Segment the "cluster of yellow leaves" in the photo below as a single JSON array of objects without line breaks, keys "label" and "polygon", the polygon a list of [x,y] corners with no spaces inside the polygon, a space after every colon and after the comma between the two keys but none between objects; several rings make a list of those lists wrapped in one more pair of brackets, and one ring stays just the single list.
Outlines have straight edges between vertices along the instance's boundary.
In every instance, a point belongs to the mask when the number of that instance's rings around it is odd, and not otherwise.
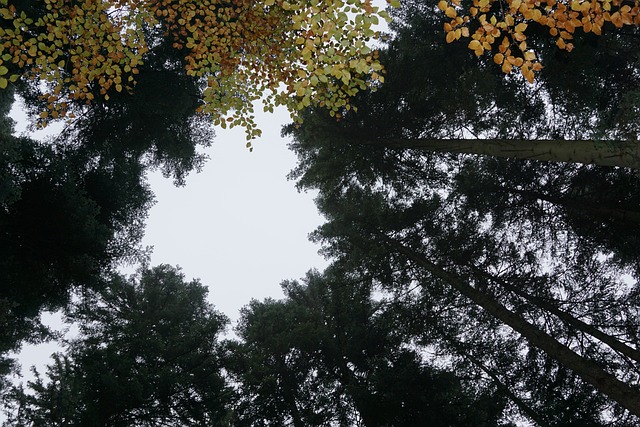
[{"label": "cluster of yellow leaves", "polygon": [[[68,98],[90,102],[96,95],[96,86],[99,94],[108,97],[107,93],[112,87],[119,91],[131,86],[146,48],[139,32],[131,28],[129,15],[120,12],[120,2],[109,4],[98,0],[78,2],[63,0],[42,0],[43,13],[36,17],[28,16],[6,0],[0,0],[0,18],[4,19],[0,30],[0,65],[13,72],[8,76],[11,82],[21,77],[46,82],[49,91],[41,95],[49,107],[40,114],[42,119],[62,117],[66,115]],[[6,88],[7,84],[6,80],[0,82],[0,88]]]},{"label": "cluster of yellow leaves", "polygon": [[37,79],[48,88],[42,99],[47,101],[48,109],[41,114],[42,119],[64,117],[70,100],[91,102],[97,96],[108,102],[110,92],[126,90],[134,93],[135,78],[147,52],[153,48],[153,40],[146,40],[143,34],[150,34],[152,29],[161,31],[183,58],[184,73],[202,80],[204,102],[200,111],[211,115],[215,123],[223,127],[241,125],[248,129],[248,139],[260,134],[253,121],[253,102],[263,97],[266,111],[280,105],[287,106],[295,118],[296,112],[313,103],[325,106],[334,113],[347,105],[349,97],[382,78],[376,52],[371,51],[367,43],[378,36],[374,29],[381,19],[389,20],[386,11],[372,5],[371,0],[123,0],[42,0],[47,10],[36,17],[28,16],[9,0],[0,0],[0,88],[19,78]]},{"label": "cluster of yellow leaves", "polygon": [[[541,70],[542,66],[535,52],[527,44],[527,28],[531,25],[539,25],[548,29],[550,36],[555,38],[557,47],[568,51],[572,51],[574,33],[579,30],[600,35],[605,24],[610,23],[618,28],[628,25],[640,26],[640,5],[638,0],[473,0],[473,5],[467,10],[463,9],[460,0],[439,0],[438,7],[451,20],[445,23],[446,41],[450,43],[463,37],[471,37],[468,47],[480,56],[487,52],[492,55],[494,62],[502,67],[503,72],[508,73],[517,68],[530,83],[534,81],[536,72]],[[475,28],[472,34],[470,28]]]}]

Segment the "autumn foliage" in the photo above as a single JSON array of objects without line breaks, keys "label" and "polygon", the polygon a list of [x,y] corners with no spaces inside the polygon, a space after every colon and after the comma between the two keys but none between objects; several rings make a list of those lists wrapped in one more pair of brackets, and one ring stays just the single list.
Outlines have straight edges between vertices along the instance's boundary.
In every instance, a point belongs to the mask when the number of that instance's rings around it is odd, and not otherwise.
[{"label": "autumn foliage", "polygon": [[640,25],[640,1],[634,0],[473,0],[471,7],[465,8],[460,0],[439,0],[438,7],[449,19],[444,26],[446,33],[446,41],[450,43],[461,38],[471,37],[468,47],[480,56],[486,53],[491,54],[495,63],[501,66],[503,72],[508,73],[517,68],[530,83],[534,81],[535,73],[543,68],[542,64],[535,50],[527,42],[528,38],[527,33],[531,26],[541,26],[553,38],[558,48],[569,51],[574,48],[572,41],[577,31],[600,35],[605,25],[609,24],[617,28]]},{"label": "autumn foliage", "polygon": [[240,125],[247,128],[249,137],[259,134],[252,117],[253,102],[263,97],[266,111],[278,105],[286,105],[293,113],[313,103],[322,105],[335,112],[348,104],[348,98],[381,78],[377,53],[370,49],[368,42],[378,36],[373,27],[383,19],[388,19],[386,12],[372,5],[370,0],[308,0],[304,1],[260,0],[43,0],[31,2],[0,0],[0,89],[21,78],[44,82],[43,98],[48,108],[40,114],[43,121],[69,116],[69,102],[107,102],[114,92],[135,92],[136,76],[143,66],[145,58],[161,40],[168,41],[178,53],[179,63],[167,65],[183,67],[185,73],[202,81],[202,112],[210,114],[217,125]]}]

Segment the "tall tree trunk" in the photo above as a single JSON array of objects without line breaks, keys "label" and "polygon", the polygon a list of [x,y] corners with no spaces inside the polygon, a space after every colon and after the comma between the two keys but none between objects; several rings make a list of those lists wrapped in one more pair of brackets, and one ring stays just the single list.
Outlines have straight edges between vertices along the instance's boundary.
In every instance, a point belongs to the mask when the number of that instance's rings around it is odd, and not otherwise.
[{"label": "tall tree trunk", "polygon": [[471,286],[462,278],[445,270],[422,255],[394,240],[383,236],[386,243],[395,250],[401,253],[421,267],[443,280],[470,300],[526,338],[532,345],[538,347],[565,367],[572,370],[584,380],[634,414],[640,418],[640,391],[634,389],[602,369],[597,363],[578,354],[552,337],[548,334],[505,307],[490,295],[486,294]]},{"label": "tall tree trunk", "polygon": [[364,142],[364,144],[385,146],[383,147],[422,150],[432,152],[477,154],[507,158],[574,163],[592,164],[604,166],[619,166],[640,169],[640,143],[636,141],[604,141],[582,140],[527,140],[505,139],[419,139],[382,138]]},{"label": "tall tree trunk", "polygon": [[476,268],[473,269],[487,279],[494,281],[504,288],[512,292],[544,310],[554,315],[569,325],[597,339],[614,350],[637,362],[640,362],[640,351],[634,348],[629,346],[610,335],[560,309],[542,298],[531,295],[525,292],[521,288],[510,283],[502,279],[489,274]]}]

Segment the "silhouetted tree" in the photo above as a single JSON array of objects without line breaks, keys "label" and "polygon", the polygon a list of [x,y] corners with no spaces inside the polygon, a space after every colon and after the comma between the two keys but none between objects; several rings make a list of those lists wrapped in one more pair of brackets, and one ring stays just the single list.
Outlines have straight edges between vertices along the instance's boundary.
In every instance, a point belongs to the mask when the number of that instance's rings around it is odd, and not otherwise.
[{"label": "silhouetted tree", "polygon": [[206,300],[207,289],[197,281],[186,282],[180,270],[164,265],[148,269],[143,269],[133,278],[112,275],[107,289],[99,294],[89,292],[72,310],[69,320],[76,322],[80,329],[79,336],[70,340],[64,353],[55,354],[44,379],[38,374],[25,391],[22,387],[14,388],[10,420],[6,425],[19,426],[155,426],[160,425],[183,426],[228,426],[229,410],[233,394],[223,375],[222,348],[218,338],[228,322],[227,318],[215,310]]}]

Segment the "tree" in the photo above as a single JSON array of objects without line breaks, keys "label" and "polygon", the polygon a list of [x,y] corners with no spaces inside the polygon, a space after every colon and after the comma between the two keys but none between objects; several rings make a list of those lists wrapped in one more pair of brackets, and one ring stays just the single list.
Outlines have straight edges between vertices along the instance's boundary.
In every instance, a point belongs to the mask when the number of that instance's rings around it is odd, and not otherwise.
[{"label": "tree", "polygon": [[[625,249],[637,236],[633,222],[638,189],[637,181],[629,170],[568,164],[544,165],[534,162],[435,153],[424,150],[395,149],[387,140],[407,142],[465,134],[509,138],[530,133],[536,138],[571,135],[586,139],[598,134],[634,132],[621,110],[627,96],[614,91],[606,103],[601,88],[594,87],[595,103],[586,98],[586,83],[563,85],[554,72],[538,83],[540,91],[527,90],[510,78],[496,80],[491,67],[479,67],[472,57],[446,52],[454,67],[450,70],[440,47],[431,37],[439,31],[433,11],[421,2],[407,2],[400,12],[405,19],[396,21],[397,36],[381,54],[388,70],[386,84],[375,93],[362,93],[353,102],[359,112],[344,112],[339,122],[311,109],[301,126],[287,128],[301,162],[292,174],[301,189],[319,189],[318,206],[329,221],[314,236],[325,244],[324,253],[378,278],[380,288],[397,296],[417,317],[406,321],[414,323],[422,346],[436,346],[448,357],[471,364],[476,374],[497,384],[523,415],[549,425],[557,422],[602,424],[612,414],[619,426],[634,422],[612,399],[637,414],[637,384],[630,373],[637,372],[637,293],[634,250]],[[598,79],[610,70],[596,44],[592,52],[600,52],[590,71]],[[617,246],[614,242],[619,235],[602,238],[601,230],[627,230]],[[564,57],[556,57],[546,70],[566,67]],[[473,73],[454,73],[465,63]],[[568,402],[558,390],[576,398]],[[548,104],[561,113],[549,115]],[[612,39],[620,47],[626,38]],[[469,146],[484,143],[471,140]]]},{"label": "tree", "polygon": [[[317,109],[305,114],[305,126],[291,132],[321,133],[325,135],[333,129],[335,141],[400,150],[452,153],[466,153],[525,159],[599,164],[638,168],[638,95],[640,88],[636,61],[638,46],[633,37],[613,33],[607,36],[578,38],[581,49],[569,55],[553,46],[543,46],[546,60],[545,72],[540,75],[535,88],[528,87],[515,77],[505,77],[484,58],[477,58],[463,46],[457,45],[446,47],[439,37],[442,21],[427,2],[407,1],[394,14],[392,25],[396,35],[380,53],[386,70],[385,83],[375,92],[362,92],[352,100],[352,109],[339,112],[340,123],[335,123]],[[574,75],[576,79],[567,79],[566,75]]]},{"label": "tree", "polygon": [[144,170],[136,158],[121,157],[111,158],[55,141],[39,142],[26,137],[14,137],[8,113],[13,100],[12,90],[4,90],[2,94],[2,121],[8,124],[0,136],[0,174],[2,181],[0,188],[0,292],[3,328],[0,338],[0,355],[18,349],[23,341],[36,342],[48,336],[46,328],[40,324],[40,313],[44,310],[56,310],[66,307],[73,292],[82,289],[99,289],[105,286],[101,276],[119,263],[141,261],[147,256],[139,244],[143,234],[143,224],[153,197],[145,182]]},{"label": "tree", "polygon": [[152,51],[145,56],[145,63],[138,67],[137,96],[114,92],[107,103],[93,103],[87,107],[82,100],[70,101],[69,108],[82,108],[81,114],[58,135],[45,141],[34,141],[27,137],[13,137],[8,115],[15,91],[21,96],[30,112],[37,115],[50,101],[42,97],[40,81],[20,81],[3,91],[3,119],[8,124],[3,129],[0,164],[1,186],[0,190],[2,243],[2,287],[0,297],[8,304],[5,317],[7,346],[2,345],[1,353],[18,348],[23,339],[42,337],[39,315],[41,311],[65,308],[73,292],[88,288],[98,289],[104,286],[102,275],[118,264],[144,261],[146,253],[139,245],[144,232],[144,221],[153,198],[144,176],[149,169],[158,168],[180,185],[189,172],[202,166],[206,156],[198,152],[198,146],[209,146],[213,138],[212,126],[196,111],[200,105],[198,79],[172,67],[179,58],[168,40],[158,39]]},{"label": "tree", "polygon": [[[544,1],[540,2],[515,0],[500,1],[496,0],[473,0],[472,5],[468,2],[441,0],[437,5],[451,21],[445,23],[446,41],[449,43],[462,37],[472,37],[468,46],[478,57],[487,52],[491,53],[498,44],[498,52],[492,55],[495,63],[501,66],[503,72],[508,74],[516,67],[531,84],[534,80],[534,74],[543,68],[536,51],[536,37],[545,37],[540,34],[547,30],[558,48],[571,52],[574,47],[573,41],[575,32],[580,29],[585,33],[590,33],[600,36],[605,26],[620,28],[640,25],[640,10],[636,4],[620,1],[609,1],[581,2],[576,0],[566,1]],[[528,43],[529,37],[533,32],[533,43]],[[527,31],[530,26],[539,28]]]},{"label": "tree", "polygon": [[226,425],[233,394],[222,373],[221,348],[218,338],[228,322],[227,318],[215,310],[206,300],[207,289],[197,281],[186,282],[183,275],[178,269],[163,265],[150,269],[141,269],[136,276],[128,279],[114,274],[108,290],[99,294],[89,292],[75,306],[68,319],[79,323],[80,335],[67,343],[65,354],[56,354],[47,370],[47,382],[38,375],[25,392],[22,387],[14,388],[10,425],[41,426],[64,425],[142,426],[163,425]]},{"label": "tree", "polygon": [[37,80],[46,84],[47,89],[42,96],[48,102],[40,117],[46,120],[67,116],[71,100],[106,103],[115,94],[134,90],[139,67],[153,51],[159,39],[165,39],[180,56],[171,66],[199,80],[201,111],[211,115],[216,125],[242,125],[248,128],[248,138],[256,134],[252,102],[261,98],[266,90],[265,109],[271,109],[277,105],[285,105],[293,112],[315,103],[336,110],[347,103],[347,99],[366,87],[368,76],[376,80],[381,67],[366,42],[377,35],[371,27],[389,16],[370,2],[346,2],[341,0],[318,2],[293,2],[274,0],[258,3],[243,0],[221,1],[198,1],[170,0],[156,1],[116,0],[69,2],[64,0],[25,3],[3,0],[0,9],[3,30],[0,34],[0,89],[20,78]]},{"label": "tree", "polygon": [[[506,161],[495,158],[467,158],[456,179],[455,194],[464,201],[465,209],[478,212],[490,219],[496,232],[500,232],[508,221],[512,227],[519,223],[519,228],[539,235],[540,240],[552,241],[557,252],[576,251],[586,259],[599,251],[610,256],[622,267],[634,269],[637,276],[640,268],[636,251],[638,235],[629,231],[640,219],[640,207],[637,202],[640,195],[640,183],[636,174],[629,173],[623,169],[613,168],[581,167],[577,165]],[[561,235],[571,229],[573,237],[567,241]]]},{"label": "tree", "polygon": [[[354,183],[345,193],[320,196],[320,208],[330,221],[316,233],[316,238],[326,243],[326,253],[380,278],[382,289],[401,295],[414,287],[422,290],[419,304],[426,305],[427,325],[442,311],[441,328],[453,330],[444,337],[445,349],[451,333],[468,349],[484,344],[496,355],[508,350],[496,349],[507,336],[505,344],[516,360],[538,347],[561,366],[569,369],[597,391],[608,396],[637,416],[638,397],[632,372],[638,370],[637,333],[637,316],[634,312],[638,290],[632,285],[626,285],[616,270],[605,261],[563,258],[559,260],[550,260],[543,249],[534,249],[534,243],[512,232],[511,236],[482,231],[482,219],[475,215],[463,216],[437,196],[438,189],[409,189],[417,194],[409,198],[397,188],[389,198],[390,189],[355,188]],[[429,344],[438,343],[438,338],[427,336]]]},{"label": "tree", "polygon": [[356,271],[344,271],[336,264],[322,273],[310,271],[302,281],[285,281],[282,285],[287,298],[280,301],[253,302],[243,310],[239,331],[243,341],[238,348],[244,364],[236,371],[243,403],[239,408],[240,425],[286,425],[289,418],[295,426],[310,425],[355,425],[359,423],[367,426],[424,425],[444,426],[463,425],[496,425],[504,407],[503,398],[494,396],[494,389],[471,388],[469,383],[453,373],[432,366],[413,350],[395,325],[392,311],[387,309],[386,302],[372,299],[372,282],[370,278],[360,277]]}]

